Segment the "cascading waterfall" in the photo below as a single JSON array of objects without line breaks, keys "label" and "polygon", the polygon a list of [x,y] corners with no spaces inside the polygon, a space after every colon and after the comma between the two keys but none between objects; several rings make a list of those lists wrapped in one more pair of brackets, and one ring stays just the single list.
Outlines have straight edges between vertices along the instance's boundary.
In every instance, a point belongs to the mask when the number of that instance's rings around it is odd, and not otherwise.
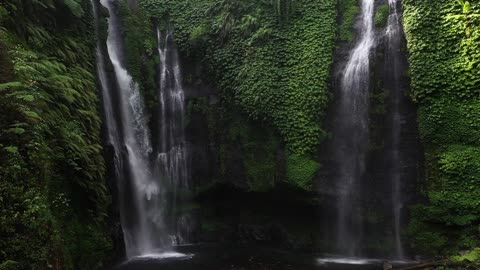
[{"label": "cascading waterfall", "polygon": [[374,0],[361,0],[361,14],[360,18],[361,24],[359,31],[360,35],[358,42],[352,51],[344,70],[341,80],[339,102],[334,130],[333,130],[335,149],[335,160],[339,167],[338,186],[338,193],[339,197],[337,203],[337,251],[341,254],[351,256],[357,255],[359,244],[361,240],[361,224],[359,213],[354,207],[355,203],[354,199],[356,186],[365,173],[365,161],[369,137],[368,114],[369,110],[370,66],[370,53],[375,44],[373,23],[374,7]]},{"label": "cascading waterfall", "polygon": [[398,0],[388,0],[390,13],[386,30],[386,69],[387,87],[391,91],[390,96],[390,121],[391,125],[390,130],[390,146],[387,153],[388,167],[387,176],[390,180],[392,185],[392,202],[393,224],[395,247],[395,255],[399,260],[405,257],[402,246],[401,235],[401,222],[402,210],[404,202],[402,196],[402,163],[403,159],[400,147],[402,130],[402,122],[401,101],[404,96],[401,80],[401,74],[402,70],[400,61],[401,53],[403,32],[400,20],[400,14],[397,8]]},{"label": "cascading waterfall", "polygon": [[[106,128],[107,130],[108,142],[114,149],[115,154],[119,152],[119,134],[117,129],[116,122],[114,114],[114,108],[112,100],[110,95],[111,91],[107,75],[105,69],[104,52],[101,45],[100,40],[97,40],[96,52],[97,68],[97,72],[101,87],[101,93],[103,105],[103,111],[105,118]],[[98,7],[92,0],[93,14],[94,14],[95,26],[96,31],[98,32]]]},{"label": "cascading waterfall", "polygon": [[[108,20],[108,32],[107,47],[108,55],[113,66],[115,78],[114,87],[110,87],[106,83],[102,83],[107,127],[117,124],[118,130],[121,135],[110,134],[110,136],[120,136],[118,140],[122,145],[115,149],[120,157],[119,161],[125,166],[117,166],[117,170],[122,167],[122,171],[116,171],[120,194],[120,208],[127,257],[143,256],[148,254],[162,252],[169,248],[168,234],[163,219],[163,200],[161,187],[150,160],[152,149],[150,142],[150,136],[145,115],[143,101],[137,85],[124,67],[123,43],[120,22],[115,9],[116,0],[101,0],[101,4],[108,9],[110,16]],[[100,81],[105,75],[99,72]],[[102,68],[102,59],[97,65]],[[98,57],[103,59],[102,54]],[[113,100],[117,103],[115,107]],[[115,122],[112,116],[116,117]]]},{"label": "cascading waterfall", "polygon": [[184,127],[185,109],[185,98],[180,69],[178,53],[173,40],[173,34],[169,31],[163,33],[157,28],[158,51],[160,58],[160,79],[158,96],[160,101],[159,108],[159,133],[157,161],[159,168],[160,175],[163,179],[167,179],[172,191],[171,202],[171,206],[172,224],[170,224],[173,232],[171,236],[172,241],[175,245],[188,243],[188,236],[191,232],[189,225],[190,216],[187,214],[178,214],[177,204],[183,201],[183,193],[189,188],[189,181],[187,157],[188,152],[185,137]]},{"label": "cascading waterfall", "polygon": [[[127,256],[129,258],[140,256],[157,256],[161,257],[180,256],[181,254],[169,252],[175,245],[187,243],[191,230],[190,214],[180,214],[177,205],[185,199],[182,192],[188,189],[189,183],[187,156],[187,147],[184,130],[184,106],[185,100],[177,50],[174,45],[172,33],[168,32],[164,35],[157,31],[158,51],[160,58],[159,90],[158,133],[158,144],[152,145],[143,101],[138,87],[125,68],[121,23],[116,11],[118,3],[114,0],[100,0],[101,4],[108,9],[110,16],[108,20],[108,37],[105,51],[101,43],[97,44],[97,71],[102,90],[102,97],[109,144],[113,146],[115,171],[120,195],[120,211]],[[107,54],[113,66],[113,74],[107,74],[105,61]],[[95,18],[98,26],[98,14],[96,5],[94,5]]]}]

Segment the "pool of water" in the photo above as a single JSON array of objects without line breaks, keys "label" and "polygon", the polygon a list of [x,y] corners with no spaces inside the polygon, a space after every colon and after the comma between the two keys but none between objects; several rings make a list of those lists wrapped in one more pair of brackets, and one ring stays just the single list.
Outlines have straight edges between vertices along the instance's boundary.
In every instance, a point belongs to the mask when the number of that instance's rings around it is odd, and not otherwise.
[{"label": "pool of water", "polygon": [[[192,246],[177,248],[175,252],[155,253],[134,258],[119,265],[113,268],[113,270],[379,270],[383,269],[383,264],[384,260],[378,259],[350,258],[346,258],[331,256],[323,256],[316,254],[303,254],[277,250],[257,248],[238,248],[211,246]],[[405,264],[408,262],[394,262],[394,264]]]}]

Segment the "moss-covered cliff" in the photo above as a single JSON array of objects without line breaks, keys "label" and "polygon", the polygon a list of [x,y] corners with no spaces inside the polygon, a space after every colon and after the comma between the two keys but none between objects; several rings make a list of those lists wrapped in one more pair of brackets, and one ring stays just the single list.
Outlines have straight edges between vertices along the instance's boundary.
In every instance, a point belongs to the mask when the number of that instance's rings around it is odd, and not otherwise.
[{"label": "moss-covered cliff", "polygon": [[[333,212],[335,166],[331,166],[328,131],[335,123],[326,119],[335,89],[335,67],[340,67],[355,37],[353,27],[359,9],[355,0],[238,1],[234,0],[155,0],[119,1],[117,5],[122,24],[127,69],[139,85],[149,111],[151,130],[155,131],[159,59],[157,50],[156,29],[173,31],[182,60],[182,72],[187,95],[186,128],[194,180],[193,203],[181,207],[195,212],[199,232],[196,241],[220,241],[315,249],[329,247],[330,243],[319,243],[327,223],[332,224]],[[110,199],[105,183],[106,173],[101,144],[101,114],[95,76],[95,33],[91,2],[87,0],[0,0],[0,269],[99,269],[113,248],[107,227]],[[408,42],[409,72],[401,76],[406,82],[411,78],[411,98],[418,107],[418,127],[425,151],[425,164],[407,164],[408,170],[425,167],[425,182],[419,186],[426,200],[412,208],[408,233],[413,251],[423,254],[454,254],[480,246],[480,121],[480,3],[476,0],[403,0],[405,33]],[[383,214],[389,201],[389,182],[384,181],[384,156],[388,94],[382,72],[386,67],[380,38],[373,60],[370,128],[372,132],[367,175],[378,194],[367,194],[364,219],[369,226],[366,233],[389,235],[390,217]],[[380,37],[388,18],[386,1],[376,1],[375,25]],[[403,142],[413,156],[417,154],[416,129],[408,124],[409,139]],[[391,244],[371,238],[368,247],[375,252]],[[106,31],[105,10],[100,15],[100,43],[104,44]],[[413,112],[408,118],[409,123],[417,116]],[[315,215],[320,208],[324,216]]]},{"label": "moss-covered cliff", "polygon": [[404,0],[404,21],[409,50],[410,74],[412,81],[412,98],[418,105],[418,124],[425,150],[426,183],[422,188],[426,202],[414,208],[409,231],[414,247],[426,253],[435,254],[454,253],[460,250],[468,250],[480,245],[479,227],[480,223],[480,141],[480,101],[479,97],[480,83],[480,4],[476,1],[459,1],[441,0],[437,1],[417,0]]},{"label": "moss-covered cliff", "polygon": [[94,32],[90,1],[71,0],[65,1],[6,0],[0,2],[0,209],[0,269],[99,269],[110,249],[105,219],[109,202],[109,197],[104,180],[105,169],[100,140],[101,119],[99,110],[95,78]]},{"label": "moss-covered cliff", "polygon": [[[219,158],[217,165],[221,168],[228,166],[235,151],[243,152],[243,168],[249,190],[264,190],[274,186],[274,181],[285,181],[311,191],[313,178],[318,167],[314,157],[317,147],[328,135],[321,125],[329,99],[329,80],[336,35],[336,1],[301,1],[292,6],[277,6],[270,1],[250,2],[204,0],[200,1],[140,1],[138,7],[125,14],[127,53],[131,55],[129,65],[131,71],[147,92],[156,89],[149,84],[154,76],[146,78],[155,68],[155,54],[152,47],[155,43],[154,25],[159,25],[161,29],[170,28],[174,30],[177,44],[184,60],[186,83],[191,89],[210,88],[220,103],[211,106],[198,98],[195,93],[190,100],[190,113],[199,113],[197,108],[204,112],[210,111],[209,128],[211,143],[216,145]],[[287,166],[285,177],[280,177],[277,168]],[[278,164],[278,150],[284,152],[283,164]],[[269,132],[257,131],[252,134],[253,127],[268,128]],[[199,72],[197,63],[202,63]],[[152,95],[151,104],[156,104]],[[220,173],[229,171],[220,169]]]},{"label": "moss-covered cliff", "polygon": [[[158,87],[156,41],[156,26],[162,31],[172,29],[182,60],[182,71],[187,98],[187,139],[189,143],[195,197],[198,204],[187,206],[198,212],[201,226],[199,240],[234,241],[239,237],[247,238],[255,230],[264,230],[267,238],[271,228],[291,227],[297,241],[292,244],[304,247],[319,239],[312,234],[318,234],[315,215],[310,215],[315,205],[314,178],[320,165],[316,156],[318,146],[328,136],[322,124],[330,97],[329,85],[337,28],[337,7],[335,1],[297,1],[294,7],[286,5],[288,1],[223,1],[204,0],[200,1],[140,1],[134,9],[121,5],[129,71],[140,84],[155,123],[155,107],[158,102],[155,92]],[[280,211],[270,211],[281,197],[287,208],[307,209],[311,211],[300,211],[299,224],[293,224]],[[247,200],[267,205],[260,212],[249,204],[241,204]],[[238,200],[224,199],[225,193]],[[232,216],[218,213],[242,213]],[[256,239],[261,242],[269,242],[264,239]]]}]

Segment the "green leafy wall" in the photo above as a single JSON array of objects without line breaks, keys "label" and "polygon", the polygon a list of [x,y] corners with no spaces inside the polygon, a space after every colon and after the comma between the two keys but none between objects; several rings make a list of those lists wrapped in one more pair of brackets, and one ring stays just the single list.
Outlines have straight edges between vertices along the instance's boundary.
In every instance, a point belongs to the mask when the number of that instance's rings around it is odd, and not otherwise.
[{"label": "green leafy wall", "polygon": [[404,0],[404,22],[409,51],[410,73],[412,84],[412,97],[418,105],[418,123],[425,150],[425,165],[426,183],[422,190],[428,202],[414,206],[409,231],[414,247],[426,253],[440,254],[472,249],[480,245],[480,120],[480,5],[478,1],[428,0]]},{"label": "green leafy wall", "polygon": [[[269,139],[264,138],[254,143],[260,143],[266,139],[271,146],[265,155],[254,154],[260,159],[272,160],[279,148],[285,148],[289,155],[301,156],[310,166],[305,166],[306,171],[301,173],[310,177],[299,182],[297,177],[287,179],[293,184],[306,189],[310,189],[317,164],[313,155],[327,135],[323,127],[324,114],[329,102],[330,75],[334,52],[337,28],[336,20],[337,8],[335,0],[269,1],[235,1],[231,0],[167,1],[146,0],[140,2],[137,14],[146,14],[162,29],[170,28],[174,30],[176,41],[182,56],[190,62],[202,63],[205,70],[203,80],[218,89],[222,107],[238,108],[246,118],[241,123],[252,121],[274,129]],[[245,160],[246,174],[257,177],[249,177],[254,189],[271,186],[271,178],[259,179],[265,175],[271,174],[274,167],[271,163],[263,169],[257,167],[258,162],[249,162]],[[247,152],[251,146],[243,145]],[[281,143],[274,142],[278,137]]]},{"label": "green leafy wall", "polygon": [[107,209],[110,200],[104,182],[105,167],[100,142],[101,123],[95,76],[94,33],[90,2],[86,0],[5,0],[0,2],[0,198],[0,269],[99,269],[110,249],[110,240],[107,234],[106,221]]},{"label": "green leafy wall", "polygon": [[271,1],[215,1],[211,0],[193,1],[146,1],[140,3],[153,16],[160,18],[166,13],[170,16],[169,24],[174,28],[179,47],[187,56],[203,61],[207,65],[210,78],[229,101],[238,105],[253,119],[259,119],[272,124],[278,131],[291,152],[300,153],[312,153],[326,135],[320,124],[329,99],[328,92],[330,69],[332,63],[336,28],[336,4],[334,0],[321,1],[317,0],[296,1],[295,7],[288,17],[279,16]]}]

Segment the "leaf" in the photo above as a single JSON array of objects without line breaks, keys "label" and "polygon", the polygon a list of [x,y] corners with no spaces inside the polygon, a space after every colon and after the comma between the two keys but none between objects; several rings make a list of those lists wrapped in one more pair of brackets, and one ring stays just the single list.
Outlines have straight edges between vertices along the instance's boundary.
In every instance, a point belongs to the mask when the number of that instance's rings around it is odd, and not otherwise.
[{"label": "leaf", "polygon": [[72,13],[72,14],[78,18],[82,17],[84,15],[84,11],[81,6],[77,1],[73,0],[64,0],[64,3],[69,9]]},{"label": "leaf", "polygon": [[12,154],[14,154],[18,153],[18,148],[15,146],[7,146],[9,147],[4,147],[4,150]]},{"label": "leaf", "polygon": [[23,111],[24,114],[30,118],[38,120],[40,119],[40,117],[36,112],[30,111]]},{"label": "leaf", "polygon": [[7,130],[7,133],[13,133],[19,135],[23,134],[25,133],[25,129],[18,127],[13,127],[15,128],[11,128]]},{"label": "leaf", "polygon": [[10,82],[6,83],[0,84],[0,91],[8,89],[23,87],[23,84],[20,82]]}]

